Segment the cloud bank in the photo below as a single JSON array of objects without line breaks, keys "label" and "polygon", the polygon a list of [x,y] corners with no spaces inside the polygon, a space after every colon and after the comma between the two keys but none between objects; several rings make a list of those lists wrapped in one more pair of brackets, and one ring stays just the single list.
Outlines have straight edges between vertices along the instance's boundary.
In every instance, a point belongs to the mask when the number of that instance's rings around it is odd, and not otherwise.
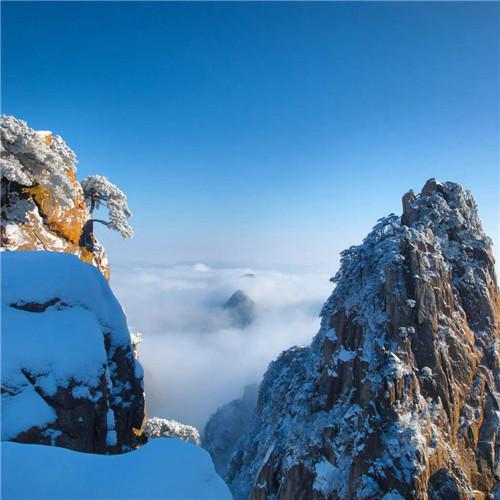
[{"label": "cloud bank", "polygon": [[[221,405],[241,395],[244,385],[259,382],[268,364],[283,350],[293,345],[308,344],[319,328],[319,312],[332,288],[328,275],[307,273],[290,274],[269,270],[255,270],[248,268],[214,268],[200,264],[166,267],[144,267],[113,269],[112,287],[125,309],[130,327],[143,333],[143,341],[140,347],[141,361],[145,369],[145,385],[148,415],[175,419],[202,429],[208,417]],[[241,289],[255,302],[256,317],[253,323],[244,330],[233,327],[229,314],[221,306],[235,291]]]}]

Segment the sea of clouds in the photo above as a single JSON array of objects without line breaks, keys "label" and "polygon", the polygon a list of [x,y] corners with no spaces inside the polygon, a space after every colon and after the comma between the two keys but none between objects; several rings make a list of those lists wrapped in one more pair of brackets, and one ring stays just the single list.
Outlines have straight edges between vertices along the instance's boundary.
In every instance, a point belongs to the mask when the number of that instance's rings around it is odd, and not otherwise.
[{"label": "sea of clouds", "polygon": [[[208,418],[218,407],[240,396],[245,385],[259,382],[269,363],[282,351],[294,345],[308,344],[319,329],[319,314],[322,305],[332,290],[329,275],[322,273],[287,273],[270,270],[212,267],[200,263],[192,265],[113,268],[112,287],[125,309],[130,328],[143,333],[143,341],[140,346],[140,356],[145,372],[145,385],[148,415],[175,419],[202,429]],[[255,302],[256,314],[254,322],[245,329],[235,328],[222,306],[236,290],[242,290]]]}]

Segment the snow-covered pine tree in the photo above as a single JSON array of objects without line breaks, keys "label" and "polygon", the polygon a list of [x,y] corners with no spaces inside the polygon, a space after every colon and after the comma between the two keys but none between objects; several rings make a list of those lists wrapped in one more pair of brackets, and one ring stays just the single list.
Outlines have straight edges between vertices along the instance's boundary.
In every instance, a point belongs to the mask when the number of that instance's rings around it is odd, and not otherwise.
[{"label": "snow-covered pine tree", "polygon": [[184,441],[194,443],[192,444],[201,445],[201,440],[199,432],[195,427],[180,423],[174,420],[169,420],[157,417],[153,417],[148,419],[147,419],[143,426],[143,431],[148,439],[163,438],[171,438],[176,437]]},{"label": "snow-covered pine tree", "polygon": [[73,206],[74,188],[67,171],[76,172],[76,157],[73,151],[68,147],[60,136],[52,136],[48,145],[43,136],[29,127],[27,123],[12,116],[2,115],[0,119],[0,133],[1,137],[0,152],[0,176],[2,180],[2,189],[8,190],[11,182],[28,188],[40,186],[53,192],[58,202],[64,207]]},{"label": "snow-covered pine tree", "polygon": [[[109,181],[106,177],[98,175],[86,177],[81,183],[85,199],[90,211],[91,217],[87,223],[84,231],[93,234],[93,223],[98,222],[103,224],[109,228],[117,231],[126,239],[132,238],[134,232],[128,223],[128,220],[132,214],[127,204],[127,199],[124,193],[115,185]],[[93,218],[93,211],[101,206],[105,206],[108,209],[109,221]]]}]

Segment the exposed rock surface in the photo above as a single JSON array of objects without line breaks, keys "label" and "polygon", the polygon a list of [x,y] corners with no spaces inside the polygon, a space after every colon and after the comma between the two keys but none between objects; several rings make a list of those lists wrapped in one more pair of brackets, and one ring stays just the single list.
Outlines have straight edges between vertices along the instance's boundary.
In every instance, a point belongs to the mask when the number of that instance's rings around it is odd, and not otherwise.
[{"label": "exposed rock surface", "polygon": [[332,281],[337,285],[322,311],[322,326],[309,348],[290,348],[271,364],[260,387],[256,419],[239,443],[226,475],[237,498],[277,499],[474,499],[492,498],[499,479],[500,368],[498,351],[500,306],[490,239],[483,232],[472,195],[454,183],[429,180],[418,197],[411,192],[404,197],[402,218],[392,215],[380,220],[362,244],[342,252],[341,268]]},{"label": "exposed rock surface", "polygon": [[255,303],[246,293],[241,290],[238,290],[224,303],[223,308],[229,313],[233,326],[237,328],[246,328],[255,320]]},{"label": "exposed rock surface", "polygon": [[81,262],[76,256],[57,252],[14,252],[1,252],[2,273],[2,439],[26,443],[51,444],[80,451],[102,453],[118,453],[135,447],[144,417],[143,369],[136,358],[123,311],[102,274],[94,267]]},{"label": "exposed rock surface", "polygon": [[190,442],[199,446],[201,442],[199,431],[194,427],[180,423],[174,420],[169,420],[157,417],[151,417],[145,423],[143,429],[144,434],[148,439],[177,437],[183,441]]},{"label": "exposed rock surface", "polygon": [[1,246],[3,250],[42,250],[57,251],[75,254],[83,261],[95,265],[109,278],[109,263],[103,247],[95,240],[91,252],[81,240],[84,226],[89,217],[81,186],[76,177],[76,157],[60,136],[53,136],[49,133],[39,133],[28,127],[25,122],[9,116],[2,116],[0,124],[1,140]]},{"label": "exposed rock surface", "polygon": [[249,427],[255,413],[258,390],[258,385],[254,384],[245,387],[242,399],[236,399],[221,407],[210,417],[205,427],[203,434],[203,447],[209,452],[212,457],[216,470],[221,477],[225,477],[229,463],[238,441],[243,434]]}]

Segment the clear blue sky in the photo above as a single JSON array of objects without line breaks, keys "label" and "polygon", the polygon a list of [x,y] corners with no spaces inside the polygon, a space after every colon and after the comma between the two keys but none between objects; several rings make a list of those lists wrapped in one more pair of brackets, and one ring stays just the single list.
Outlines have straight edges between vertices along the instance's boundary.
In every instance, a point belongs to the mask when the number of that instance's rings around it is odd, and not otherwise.
[{"label": "clear blue sky", "polygon": [[106,175],[126,192],[134,214],[135,240],[124,242],[104,232],[100,234],[115,262],[139,261],[149,257],[167,262],[197,260],[277,266],[310,265],[334,269],[340,249],[359,242],[378,218],[390,212],[400,212],[400,196],[410,188],[418,191],[428,177],[461,182],[475,194],[486,229],[498,243],[499,207],[499,3],[288,3],[2,2],[2,111],[24,119],[35,129],[50,129],[62,135],[79,157],[79,177],[95,173]]}]

